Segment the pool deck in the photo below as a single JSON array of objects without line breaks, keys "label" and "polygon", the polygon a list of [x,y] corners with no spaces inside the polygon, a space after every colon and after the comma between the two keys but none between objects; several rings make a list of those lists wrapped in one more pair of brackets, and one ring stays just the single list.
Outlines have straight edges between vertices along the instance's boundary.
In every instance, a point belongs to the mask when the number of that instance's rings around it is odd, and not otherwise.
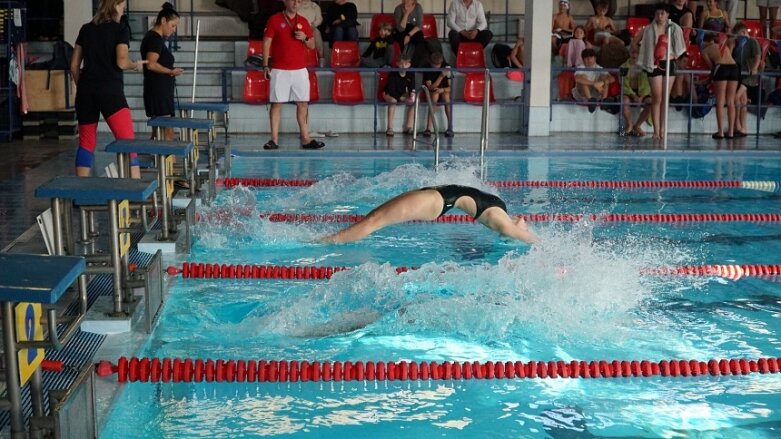
[{"label": "pool deck", "polygon": [[[497,155],[520,153],[530,155],[591,155],[596,152],[605,153],[677,154],[683,152],[718,156],[775,154],[781,151],[781,140],[768,136],[751,136],[741,139],[715,141],[708,135],[670,135],[666,153],[661,142],[648,138],[622,137],[609,133],[560,133],[547,137],[529,137],[504,133],[490,135],[488,141],[488,154]],[[5,249],[37,222],[35,217],[49,206],[48,201],[33,197],[34,190],[54,176],[72,174],[77,140],[16,140],[11,142],[0,142],[0,250]],[[412,152],[411,136],[399,133],[393,137],[387,137],[383,134],[343,134],[322,139],[328,145],[320,151],[306,151],[299,148],[297,136],[292,134],[281,135],[279,151],[264,151],[261,146],[268,140],[265,135],[231,135],[229,139],[234,154],[254,157],[315,154],[358,155],[369,152],[377,153],[430,154],[431,146],[419,144],[417,152]],[[451,139],[441,137],[441,154],[475,155],[479,148],[479,134],[457,134]],[[96,169],[100,170],[115,157],[99,148],[96,154]],[[113,139],[110,135],[101,134],[98,139],[98,145],[105,145]],[[225,138],[219,134],[217,144],[226,143]],[[140,138],[147,133],[138,133]]]}]

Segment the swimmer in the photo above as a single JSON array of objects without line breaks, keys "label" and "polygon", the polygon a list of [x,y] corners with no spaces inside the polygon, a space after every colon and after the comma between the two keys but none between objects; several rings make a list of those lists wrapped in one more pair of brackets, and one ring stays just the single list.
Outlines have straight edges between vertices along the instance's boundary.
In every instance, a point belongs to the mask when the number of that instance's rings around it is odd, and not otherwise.
[{"label": "swimmer", "polygon": [[472,216],[480,223],[504,236],[531,244],[537,242],[538,238],[528,230],[526,222],[521,218],[513,219],[508,215],[505,203],[498,197],[472,187],[456,185],[443,185],[434,187],[427,187],[406,192],[387,201],[373,210],[360,221],[336,233],[320,239],[320,242],[339,243],[356,241],[364,238],[375,231],[387,226],[409,221],[429,221],[434,220],[448,212],[451,208],[456,207]]}]

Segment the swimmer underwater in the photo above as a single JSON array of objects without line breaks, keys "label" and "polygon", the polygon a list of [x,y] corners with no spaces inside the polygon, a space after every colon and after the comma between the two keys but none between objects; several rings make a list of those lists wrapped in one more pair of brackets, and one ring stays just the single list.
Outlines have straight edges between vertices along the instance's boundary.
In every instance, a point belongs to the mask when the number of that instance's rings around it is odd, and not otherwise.
[{"label": "swimmer underwater", "polygon": [[521,218],[513,219],[508,215],[506,205],[502,199],[497,196],[469,186],[450,185],[426,187],[403,193],[387,201],[373,210],[360,221],[336,233],[320,239],[320,242],[341,243],[357,241],[382,228],[391,225],[409,221],[433,221],[455,207],[472,216],[477,221],[503,236],[531,244],[539,241],[528,229],[526,222]]}]

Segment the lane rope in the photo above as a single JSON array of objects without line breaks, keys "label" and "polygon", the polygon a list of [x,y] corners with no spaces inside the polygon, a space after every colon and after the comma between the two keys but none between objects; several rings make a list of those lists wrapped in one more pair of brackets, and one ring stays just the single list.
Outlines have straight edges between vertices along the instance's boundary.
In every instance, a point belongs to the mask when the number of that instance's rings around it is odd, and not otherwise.
[{"label": "lane rope", "polygon": [[[184,262],[181,267],[169,266],[166,270],[169,276],[173,276],[181,274],[183,278],[198,279],[278,279],[285,280],[308,279],[330,279],[334,273],[349,270],[351,267],[337,266],[289,266],[267,265],[234,264],[204,263]],[[736,281],[745,277],[768,278],[781,275],[781,264],[746,265],[724,264],[714,264],[710,265],[695,265],[664,267],[652,267],[641,269],[640,273],[644,275],[669,276],[717,277]],[[395,268],[397,274],[417,269],[417,267],[400,266]]]},{"label": "lane rope", "polygon": [[267,382],[372,381],[465,380],[473,379],[598,378],[647,378],[657,376],[669,377],[728,376],[755,374],[778,374],[781,368],[781,358],[768,357],[749,360],[743,358],[700,360],[671,360],[651,361],[647,360],[577,361],[510,361],[460,362],[452,361],[434,362],[332,361],[238,360],[174,358],[120,357],[116,365],[104,360],[96,364],[96,374],[105,377],[115,374],[119,383],[131,382],[172,383],[185,382]]},{"label": "lane rope", "polygon": [[[496,187],[509,188],[593,188],[616,189],[686,188],[708,189],[719,188],[738,188],[758,190],[766,192],[781,192],[781,181],[715,181],[711,180],[695,181],[665,181],[643,180],[615,181],[581,181],[573,180],[551,181],[528,181],[498,180],[496,181],[487,181],[486,184]],[[238,186],[257,187],[304,187],[311,186],[319,181],[315,179],[294,179],[260,178],[244,177],[246,178],[228,178],[218,179],[218,183],[229,188]]]},{"label": "lane rope", "polygon": [[[510,215],[516,218],[522,218],[527,222],[577,222],[585,220],[603,223],[689,223],[716,222],[729,223],[733,222],[774,223],[781,222],[781,213],[699,213],[677,214],[638,214],[634,213],[582,214],[532,214]],[[365,216],[360,214],[312,214],[290,213],[260,213],[259,218],[274,222],[314,223],[321,222],[352,223],[362,220]],[[248,209],[217,209],[211,212],[196,214],[196,220],[204,221],[230,222],[237,216],[249,216],[253,212]],[[477,223],[472,216],[459,214],[445,214],[432,221],[409,221],[413,223]]]}]

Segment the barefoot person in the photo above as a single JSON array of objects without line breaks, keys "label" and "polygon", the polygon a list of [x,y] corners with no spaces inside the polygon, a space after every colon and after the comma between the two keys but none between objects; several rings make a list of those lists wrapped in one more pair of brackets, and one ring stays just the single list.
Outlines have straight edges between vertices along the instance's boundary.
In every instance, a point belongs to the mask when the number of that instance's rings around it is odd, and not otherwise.
[{"label": "barefoot person", "polygon": [[321,239],[321,242],[339,243],[357,241],[382,228],[391,225],[409,221],[430,221],[436,219],[455,207],[471,215],[480,223],[504,236],[529,243],[538,242],[537,237],[529,231],[523,218],[512,219],[507,213],[505,203],[497,196],[472,187],[456,185],[444,185],[433,187],[427,187],[406,192],[387,201],[373,210],[360,221],[336,233]]}]

